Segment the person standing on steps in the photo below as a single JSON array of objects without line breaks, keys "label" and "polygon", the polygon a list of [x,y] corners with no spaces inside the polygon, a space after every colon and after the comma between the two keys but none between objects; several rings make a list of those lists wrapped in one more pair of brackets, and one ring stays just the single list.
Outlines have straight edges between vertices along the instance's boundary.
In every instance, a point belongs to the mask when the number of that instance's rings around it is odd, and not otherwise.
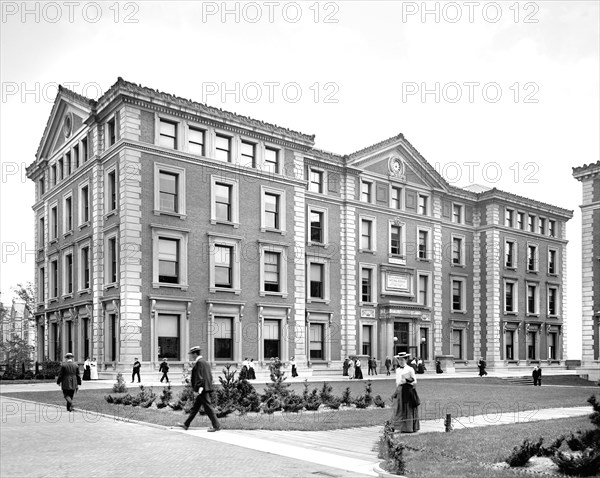
[{"label": "person standing on steps", "polygon": [[195,346],[190,349],[189,354],[194,361],[194,365],[191,374],[191,384],[193,389],[197,394],[194,404],[188,416],[187,420],[183,423],[178,423],[178,426],[187,430],[198,413],[201,407],[203,407],[212,424],[212,428],[208,428],[208,432],[214,432],[219,431],[221,427],[214,410],[211,401],[211,395],[213,391],[212,376],[210,365],[202,358],[200,346]]},{"label": "person standing on steps", "polygon": [[160,380],[161,384],[165,378],[167,383],[170,383],[169,380],[168,376],[169,366],[166,358],[163,358],[163,360],[160,365],[159,370],[163,374]]},{"label": "person standing on steps", "polygon": [[361,362],[359,358],[357,357],[355,361],[355,372],[354,372],[356,380],[357,379],[363,379],[363,376],[361,366]]},{"label": "person standing on steps", "polygon": [[131,384],[132,382],[133,384],[136,376],[137,374],[138,382],[139,384],[141,381],[140,375],[141,363],[139,362],[137,357],[136,357],[133,365],[132,378]]},{"label": "person standing on steps", "polygon": [[83,375],[82,380],[87,381],[91,380],[91,363],[89,357],[86,357],[86,358],[83,365]]},{"label": "person standing on steps", "polygon": [[292,377],[297,377],[298,375],[296,365],[295,357],[292,357],[291,362],[290,360],[291,369],[291,373]]},{"label": "person standing on steps", "polygon": [[542,374],[542,370],[539,364],[537,364],[532,373],[533,381],[533,385],[536,386],[541,386]]},{"label": "person standing on steps", "polygon": [[74,363],[73,358],[74,357],[72,353],[67,353],[65,356],[66,361],[61,366],[57,381],[57,385],[61,386],[62,391],[66,402],[66,407],[68,412],[75,411],[73,407],[73,398],[75,393],[82,382],[78,365]]},{"label": "person standing on steps", "polygon": [[90,366],[90,379],[93,380],[98,380],[99,376],[98,375],[97,362],[95,357],[91,359]]},{"label": "person standing on steps", "polygon": [[354,360],[353,358],[349,358],[348,363],[347,373],[349,377],[349,379],[354,379],[355,377],[355,373]]}]

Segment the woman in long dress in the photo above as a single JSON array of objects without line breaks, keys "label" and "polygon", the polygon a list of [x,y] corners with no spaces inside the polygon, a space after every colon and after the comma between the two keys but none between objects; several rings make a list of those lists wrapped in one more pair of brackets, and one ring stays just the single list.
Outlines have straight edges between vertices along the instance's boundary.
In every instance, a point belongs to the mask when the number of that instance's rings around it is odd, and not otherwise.
[{"label": "woman in long dress", "polygon": [[352,379],[354,378],[354,372],[355,374],[354,365],[354,360],[351,358],[349,361],[347,370],[349,378]]},{"label": "woman in long dress", "polygon": [[298,375],[296,365],[295,357],[292,357],[291,362],[290,360],[291,369],[291,373],[292,377],[297,377]]},{"label": "woman in long dress", "polygon": [[253,359],[252,357],[249,362],[248,369],[248,380],[255,380],[256,378]]},{"label": "woman in long dress", "polygon": [[403,353],[398,356],[399,361],[399,365],[396,370],[396,391],[394,395],[392,420],[392,425],[397,432],[408,433],[417,432],[420,428],[418,413],[419,400],[415,388],[417,381],[414,369],[407,365],[407,354]]},{"label": "woman in long dress", "polygon": [[91,371],[90,361],[89,357],[86,357],[86,359],[84,363],[84,370],[82,379],[85,381],[89,381],[91,379],[90,375]]},{"label": "woman in long dress", "polygon": [[355,366],[355,378],[358,379],[363,379],[363,375],[362,372],[360,359],[356,358],[354,366]]},{"label": "woman in long dress", "polygon": [[90,376],[91,380],[98,380],[98,373],[97,366],[97,362],[95,358],[92,358],[91,362],[90,363]]}]

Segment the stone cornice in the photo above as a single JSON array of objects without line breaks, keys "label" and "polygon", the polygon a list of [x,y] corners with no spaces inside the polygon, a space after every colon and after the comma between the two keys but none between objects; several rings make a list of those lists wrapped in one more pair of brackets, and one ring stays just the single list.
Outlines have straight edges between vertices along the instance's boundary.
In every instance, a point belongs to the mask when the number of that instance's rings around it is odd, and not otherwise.
[{"label": "stone cornice", "polygon": [[576,179],[580,180],[592,175],[600,174],[600,160],[595,163],[585,164],[579,167],[572,167],[573,175]]},{"label": "stone cornice", "polygon": [[549,214],[553,214],[563,219],[572,219],[574,211],[562,208],[546,203],[538,201],[494,188],[487,191],[477,194],[478,200],[481,201],[491,199],[493,199],[512,202],[511,203],[528,209],[535,208]]}]

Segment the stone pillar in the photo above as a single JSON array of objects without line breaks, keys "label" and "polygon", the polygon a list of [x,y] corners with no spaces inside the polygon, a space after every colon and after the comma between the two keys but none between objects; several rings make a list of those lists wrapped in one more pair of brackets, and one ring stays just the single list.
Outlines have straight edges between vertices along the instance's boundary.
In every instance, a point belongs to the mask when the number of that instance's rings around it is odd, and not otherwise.
[{"label": "stone pillar", "polygon": [[481,239],[479,229],[481,222],[481,214],[479,209],[475,208],[473,212],[473,224],[475,231],[473,235],[473,359],[476,361],[483,356],[481,344],[481,260]]},{"label": "stone pillar", "polygon": [[[486,355],[487,363],[493,366],[502,365],[500,350],[501,344],[500,340],[501,328],[500,320],[503,291],[503,285],[500,279],[500,233],[496,228],[486,229],[486,268],[487,284],[486,307],[487,329],[486,334],[487,350]],[[487,206],[486,215],[486,224],[489,226],[498,226],[500,217],[499,205],[495,204],[491,204]]]},{"label": "stone pillar", "polygon": [[[356,209],[347,202],[355,198],[356,188],[356,175],[343,175],[341,179],[341,186],[342,198],[344,202],[341,208],[341,248],[340,252],[341,268],[341,356],[342,360],[351,355],[355,355],[357,334],[356,325],[357,298],[356,253]],[[335,227],[331,223],[328,227]]]},{"label": "stone pillar", "polygon": [[[433,286],[433,357],[440,356],[443,354],[443,295],[442,291],[443,285],[443,277],[442,272],[444,257],[444,246],[442,243],[442,227],[440,222],[436,220],[433,230],[433,243],[434,252],[433,257],[434,263]],[[433,217],[437,219],[441,219],[441,198],[435,196],[432,202],[432,209]]]}]

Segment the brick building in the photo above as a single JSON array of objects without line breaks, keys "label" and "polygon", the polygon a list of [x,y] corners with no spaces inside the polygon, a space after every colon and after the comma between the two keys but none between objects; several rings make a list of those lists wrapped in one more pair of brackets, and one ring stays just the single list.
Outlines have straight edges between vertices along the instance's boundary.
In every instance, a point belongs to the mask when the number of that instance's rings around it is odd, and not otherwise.
[{"label": "brick building", "polygon": [[308,374],[340,369],[344,357],[375,355],[379,361],[401,350],[421,356],[431,365],[439,355],[451,366],[472,368],[481,355],[495,368],[522,367],[540,360],[558,367],[566,357],[566,224],[573,212],[498,190],[480,187],[456,188],[445,181],[401,134],[346,156],[317,150],[311,136],[119,80],[96,102],[61,87],[28,177],[36,183],[36,218],[39,355],[55,358],[68,348],[79,362],[96,355],[103,370],[128,370],[136,356],[151,370],[163,356],[175,364],[184,362],[189,345],[201,344],[208,359],[217,366],[252,356],[261,366],[274,355],[286,361],[295,355],[301,372]]},{"label": "brick building", "polygon": [[573,168],[573,176],[582,183],[583,188],[582,217],[582,366],[579,372],[588,374],[590,380],[600,379],[600,162]]}]

